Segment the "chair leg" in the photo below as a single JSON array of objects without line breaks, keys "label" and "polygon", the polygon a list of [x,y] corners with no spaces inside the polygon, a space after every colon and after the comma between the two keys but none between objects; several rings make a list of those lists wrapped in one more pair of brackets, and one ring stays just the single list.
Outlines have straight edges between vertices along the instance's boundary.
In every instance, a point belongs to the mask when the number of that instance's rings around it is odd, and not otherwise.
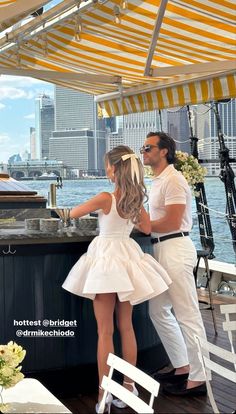
[{"label": "chair leg", "polygon": [[212,390],[209,380],[207,378],[206,382],[207,392],[214,414],[220,414],[219,410],[215,401]]},{"label": "chair leg", "polygon": [[106,400],[106,399],[108,392],[107,390],[104,390],[103,396],[100,402],[99,402],[97,407],[99,407],[96,410],[97,413],[102,414],[103,414],[105,410]]},{"label": "chair leg", "polygon": [[215,333],[215,335],[218,335],[217,328],[216,320],[215,315],[213,303],[212,297],[211,282],[211,276],[208,261],[207,257],[204,257],[205,266],[208,283],[207,285],[208,289],[209,297],[210,306],[209,308],[211,311],[212,317]]}]

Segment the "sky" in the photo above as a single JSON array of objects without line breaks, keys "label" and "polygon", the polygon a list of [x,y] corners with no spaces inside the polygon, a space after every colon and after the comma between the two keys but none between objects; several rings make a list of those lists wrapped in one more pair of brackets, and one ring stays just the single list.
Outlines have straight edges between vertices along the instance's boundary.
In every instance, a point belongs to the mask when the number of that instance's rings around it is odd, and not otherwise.
[{"label": "sky", "polygon": [[[7,162],[9,157],[14,154],[22,153],[26,150],[30,151],[30,127],[35,125],[35,98],[37,94],[44,93],[53,96],[53,85],[51,84],[27,77],[15,77],[2,75],[0,78],[0,162]],[[45,8],[45,10],[59,3],[59,0],[53,0]]]},{"label": "sky", "polygon": [[0,162],[7,162],[9,157],[14,154],[22,153],[26,150],[30,151],[30,127],[35,127],[35,97],[40,93],[44,93],[53,97],[53,85],[39,80],[26,77],[15,77],[2,75],[0,78]]}]

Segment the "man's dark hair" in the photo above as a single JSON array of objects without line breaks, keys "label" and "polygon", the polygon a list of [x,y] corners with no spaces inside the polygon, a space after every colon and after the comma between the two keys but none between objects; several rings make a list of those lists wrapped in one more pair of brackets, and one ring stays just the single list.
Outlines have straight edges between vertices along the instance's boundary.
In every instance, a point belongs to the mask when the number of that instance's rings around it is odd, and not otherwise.
[{"label": "man's dark hair", "polygon": [[176,149],[176,145],[174,139],[172,138],[167,134],[163,132],[159,131],[157,132],[150,132],[147,134],[147,138],[154,137],[152,136],[157,136],[159,137],[159,141],[157,144],[159,149],[167,149],[168,151],[167,155],[166,156],[167,162],[170,164],[174,164],[176,159],[175,153]]}]

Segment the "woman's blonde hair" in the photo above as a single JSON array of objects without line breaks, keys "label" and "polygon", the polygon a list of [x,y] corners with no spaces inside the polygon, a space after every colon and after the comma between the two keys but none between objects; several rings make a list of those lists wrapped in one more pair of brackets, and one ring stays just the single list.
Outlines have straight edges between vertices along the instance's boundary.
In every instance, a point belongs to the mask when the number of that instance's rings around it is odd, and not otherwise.
[{"label": "woman's blonde hair", "polygon": [[122,160],[122,155],[133,154],[135,153],[127,146],[121,145],[114,148],[110,151],[105,154],[105,163],[115,167],[114,175],[115,177],[115,182],[119,190],[120,196],[117,205],[118,210],[120,211],[123,217],[131,220],[134,224],[138,224],[140,220],[140,211],[144,201],[144,197],[147,201],[147,192],[146,188],[144,184],[144,171],[143,166],[139,158],[136,159],[137,161],[139,172],[139,183],[135,174],[134,176],[134,182],[132,178],[131,167],[131,159]]}]

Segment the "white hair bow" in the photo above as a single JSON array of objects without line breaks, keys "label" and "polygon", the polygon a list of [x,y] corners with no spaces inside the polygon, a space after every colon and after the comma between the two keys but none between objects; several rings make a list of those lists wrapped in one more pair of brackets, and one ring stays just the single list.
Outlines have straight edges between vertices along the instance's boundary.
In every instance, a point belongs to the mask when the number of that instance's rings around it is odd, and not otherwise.
[{"label": "white hair bow", "polygon": [[135,175],[138,185],[140,182],[140,178],[139,167],[137,159],[139,158],[136,154],[132,153],[133,154],[126,154],[121,157],[123,161],[127,161],[125,160],[129,159],[131,160],[131,175],[133,183],[135,184],[134,179]]}]

